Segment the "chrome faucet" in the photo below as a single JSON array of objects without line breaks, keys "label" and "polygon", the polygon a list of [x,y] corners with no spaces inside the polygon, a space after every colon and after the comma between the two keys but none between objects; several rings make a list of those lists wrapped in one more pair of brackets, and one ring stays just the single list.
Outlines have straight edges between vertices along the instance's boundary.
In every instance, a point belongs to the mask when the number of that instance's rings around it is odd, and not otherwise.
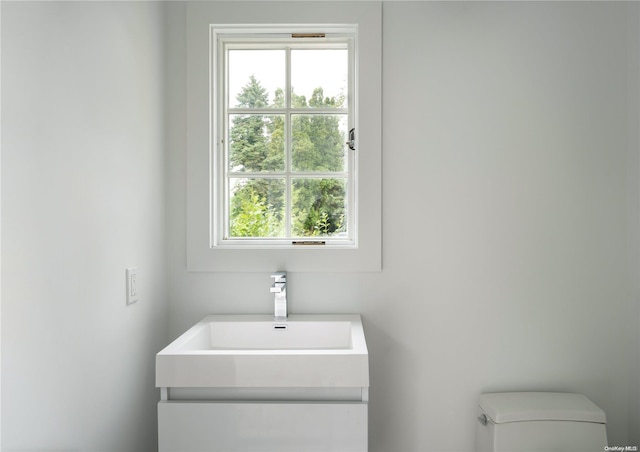
[{"label": "chrome faucet", "polygon": [[275,279],[269,291],[275,294],[274,305],[274,319],[287,319],[287,305],[286,290],[287,272],[277,272],[270,275]]}]

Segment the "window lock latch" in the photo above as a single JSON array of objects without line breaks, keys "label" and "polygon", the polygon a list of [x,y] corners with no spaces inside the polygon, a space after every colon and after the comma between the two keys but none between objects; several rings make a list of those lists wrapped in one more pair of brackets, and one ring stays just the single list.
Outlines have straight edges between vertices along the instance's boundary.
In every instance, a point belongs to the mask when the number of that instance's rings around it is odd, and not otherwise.
[{"label": "window lock latch", "polygon": [[346,143],[350,150],[355,150],[355,128],[352,128],[349,132],[348,136],[348,140]]}]

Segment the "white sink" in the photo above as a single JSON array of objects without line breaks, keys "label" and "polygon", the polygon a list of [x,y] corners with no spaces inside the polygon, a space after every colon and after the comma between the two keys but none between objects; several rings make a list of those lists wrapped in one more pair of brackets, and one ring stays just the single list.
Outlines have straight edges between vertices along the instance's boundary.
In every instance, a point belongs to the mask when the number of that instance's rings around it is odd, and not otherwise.
[{"label": "white sink", "polygon": [[287,387],[315,388],[320,387],[368,387],[368,353],[360,315],[292,315],[281,321],[267,315],[210,315],[201,320],[156,355],[156,387],[276,388]]}]

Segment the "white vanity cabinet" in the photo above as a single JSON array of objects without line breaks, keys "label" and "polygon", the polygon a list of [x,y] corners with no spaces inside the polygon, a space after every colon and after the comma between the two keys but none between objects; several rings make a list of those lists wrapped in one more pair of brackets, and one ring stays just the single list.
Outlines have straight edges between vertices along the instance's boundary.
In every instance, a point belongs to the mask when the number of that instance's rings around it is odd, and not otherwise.
[{"label": "white vanity cabinet", "polygon": [[368,355],[360,315],[317,315],[291,316],[285,320],[275,320],[269,316],[208,316],[173,342],[156,356],[156,385],[162,389],[158,409],[159,452],[257,452],[316,451],[363,452],[367,451],[368,421]]}]

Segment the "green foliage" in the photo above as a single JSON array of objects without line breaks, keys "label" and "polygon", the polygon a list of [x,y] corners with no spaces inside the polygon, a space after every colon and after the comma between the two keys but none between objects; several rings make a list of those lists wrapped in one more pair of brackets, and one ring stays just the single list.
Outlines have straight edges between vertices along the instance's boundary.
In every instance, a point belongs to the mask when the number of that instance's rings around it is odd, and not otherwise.
[{"label": "green foliage", "polygon": [[345,214],[344,208],[345,190],[343,181],[336,179],[299,179],[293,182],[293,205],[292,210],[293,220],[293,234],[303,236],[316,236],[321,235],[330,236],[345,230],[346,226],[344,222]]},{"label": "green foliage", "polygon": [[[232,120],[233,125],[230,131],[230,162],[231,168],[238,168],[242,171],[260,172],[265,171],[282,171],[284,167],[284,118],[280,115],[273,116],[247,114],[243,115],[235,115]],[[244,86],[242,91],[237,97],[238,107],[251,108],[264,108],[268,106],[268,93],[252,75],[249,82]]]},{"label": "green foliage", "polygon": [[265,88],[261,86],[259,81],[252,75],[248,83],[243,88],[242,92],[237,97],[237,107],[252,108],[263,108],[268,106],[268,94]]},{"label": "green foliage", "polygon": [[251,185],[246,185],[235,194],[232,199],[230,233],[232,237],[277,237],[282,235],[283,231],[282,221],[277,216],[273,210],[273,206],[267,205],[264,199],[254,189]]},{"label": "green foliage", "polygon": [[292,156],[292,164],[295,171],[342,171],[344,167],[344,137],[339,128],[339,120],[337,115],[295,115],[293,119]]},{"label": "green foliage", "polygon": [[[285,170],[285,115],[244,114],[233,116],[230,134],[230,168],[237,172],[280,172]],[[327,178],[294,179],[291,190],[292,196],[291,223],[293,236],[329,236],[345,231],[345,188],[343,180]],[[291,162],[293,171],[318,172],[344,171],[344,134],[340,129],[340,116],[324,114],[294,114],[292,118],[291,130],[292,142]],[[232,199],[230,229],[231,237],[275,237],[284,235],[284,187],[274,191],[273,183],[283,184],[283,180],[255,178],[237,188]],[[267,91],[252,75],[237,98],[237,106],[244,108],[269,108]],[[325,97],[321,87],[314,90],[308,101],[305,96],[292,93],[291,101],[294,108],[334,108],[343,106],[344,96],[336,98]],[[283,89],[276,89],[272,107],[284,108],[285,96]]]}]

